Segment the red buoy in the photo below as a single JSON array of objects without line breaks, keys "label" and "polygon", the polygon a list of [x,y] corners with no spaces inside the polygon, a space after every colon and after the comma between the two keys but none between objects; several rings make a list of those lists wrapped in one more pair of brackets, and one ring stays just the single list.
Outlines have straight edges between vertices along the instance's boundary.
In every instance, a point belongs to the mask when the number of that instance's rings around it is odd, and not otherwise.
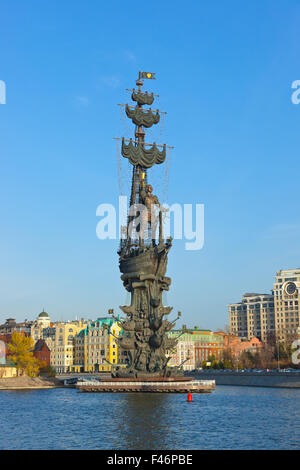
[{"label": "red buoy", "polygon": [[190,402],[192,402],[192,394],[190,393],[188,393],[187,401]]}]

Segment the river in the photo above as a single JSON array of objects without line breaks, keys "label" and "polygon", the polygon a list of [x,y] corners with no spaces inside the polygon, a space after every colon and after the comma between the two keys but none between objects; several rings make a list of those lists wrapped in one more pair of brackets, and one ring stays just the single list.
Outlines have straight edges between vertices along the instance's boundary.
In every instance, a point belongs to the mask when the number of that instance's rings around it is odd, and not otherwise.
[{"label": "river", "polygon": [[193,402],[188,403],[184,394],[157,394],[135,393],[121,394],[81,393],[74,389],[56,389],[25,391],[0,391],[1,413],[1,428],[0,449],[151,449],[181,449],[300,449],[300,390],[245,387],[218,386],[212,394],[193,395]]}]

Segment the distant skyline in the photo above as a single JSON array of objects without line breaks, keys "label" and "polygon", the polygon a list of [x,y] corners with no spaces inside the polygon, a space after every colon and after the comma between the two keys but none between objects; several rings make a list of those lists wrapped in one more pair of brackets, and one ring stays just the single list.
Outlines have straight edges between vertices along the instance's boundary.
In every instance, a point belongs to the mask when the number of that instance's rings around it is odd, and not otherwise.
[{"label": "distant skyline", "polygon": [[[118,168],[114,136],[133,136],[133,126],[124,124],[117,103],[130,103],[130,95],[124,89],[133,87],[139,70],[156,72],[156,80],[145,82],[145,88],[160,95],[157,107],[167,112],[162,130],[153,134],[157,141],[174,146],[171,156],[168,202],[205,204],[205,242],[202,251],[184,251],[184,242],[176,240],[170,254],[167,274],[172,280],[167,302],[183,315],[178,323],[210,329],[222,328],[228,321],[227,304],[238,301],[245,292],[270,293],[276,271],[300,267],[299,172],[299,141],[300,106],[292,103],[292,82],[300,79],[299,52],[300,4],[295,0],[239,2],[235,0],[209,2],[193,1],[187,7],[178,1],[149,1],[138,12],[136,2],[56,1],[42,3],[36,0],[16,1],[1,4],[1,57],[0,80],[6,84],[6,104],[0,104],[0,198],[0,323],[10,316],[19,320],[34,319],[44,307],[54,321],[72,319],[76,317],[95,318],[127,302],[118,267],[118,241],[100,241],[96,236],[96,208],[102,202],[118,204]],[[161,196],[162,188],[155,178],[154,194]],[[136,25],[142,15],[140,26]]]}]

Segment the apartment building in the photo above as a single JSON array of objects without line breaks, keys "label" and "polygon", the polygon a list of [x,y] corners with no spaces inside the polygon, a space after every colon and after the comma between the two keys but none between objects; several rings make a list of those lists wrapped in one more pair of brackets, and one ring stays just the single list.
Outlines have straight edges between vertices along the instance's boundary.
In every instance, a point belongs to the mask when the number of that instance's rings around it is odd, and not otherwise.
[{"label": "apartment building", "polygon": [[50,361],[51,365],[57,373],[65,373],[71,371],[74,363],[74,350],[75,338],[80,331],[86,326],[86,322],[83,319],[78,321],[62,322],[57,322],[54,324],[55,328],[55,334],[51,350]]},{"label": "apartment building", "polygon": [[88,323],[85,328],[78,333],[75,338],[75,342],[74,365],[72,370],[76,372],[110,372],[113,368],[125,363],[126,355],[123,351],[119,351],[117,339],[122,332],[119,322],[110,317],[103,317]]},{"label": "apartment building", "polygon": [[231,304],[228,305],[229,311],[229,322],[230,334],[240,337],[248,338],[249,340],[254,337],[260,338],[263,342],[266,342],[271,332],[275,332],[274,294],[245,293],[240,302]]}]

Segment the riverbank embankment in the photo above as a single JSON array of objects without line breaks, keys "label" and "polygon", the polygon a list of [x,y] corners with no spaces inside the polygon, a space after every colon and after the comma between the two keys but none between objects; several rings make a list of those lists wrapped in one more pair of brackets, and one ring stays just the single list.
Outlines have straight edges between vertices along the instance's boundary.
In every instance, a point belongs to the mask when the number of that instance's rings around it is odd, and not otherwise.
[{"label": "riverbank embankment", "polygon": [[300,374],[296,374],[275,372],[262,372],[258,373],[248,372],[208,372],[203,371],[192,376],[200,380],[215,380],[216,385],[243,386],[264,387],[287,388],[296,388],[300,389]]},{"label": "riverbank embankment", "polygon": [[50,377],[39,377],[33,378],[26,376],[19,376],[21,377],[5,378],[0,378],[0,390],[16,390],[45,389],[58,388],[63,386],[60,380]]}]

